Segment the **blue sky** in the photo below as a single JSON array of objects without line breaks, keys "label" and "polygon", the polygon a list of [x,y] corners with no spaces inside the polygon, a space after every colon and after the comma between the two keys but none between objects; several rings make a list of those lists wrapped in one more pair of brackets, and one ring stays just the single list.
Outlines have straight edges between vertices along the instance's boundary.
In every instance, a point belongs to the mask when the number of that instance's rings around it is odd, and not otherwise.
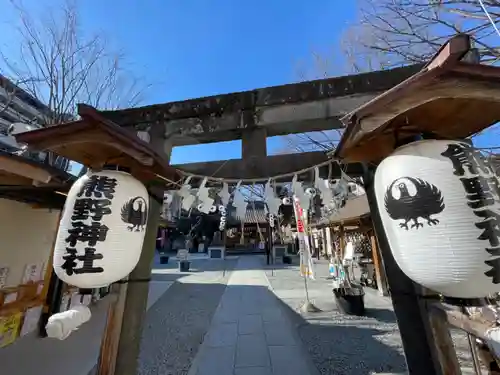
[{"label": "blue sky", "polygon": [[[313,52],[319,52],[342,61],[341,56],[334,53],[342,31],[355,14],[354,2],[349,1],[343,2],[324,0],[309,2],[298,0],[287,1],[281,0],[234,1],[228,0],[175,0],[169,1],[153,0],[141,2],[141,6],[126,6],[123,2],[90,0],[85,3],[83,16],[96,27],[103,28],[107,34],[112,36],[116,44],[124,46],[126,54],[133,57],[135,64],[148,74],[149,82],[157,78],[161,81],[148,98],[149,102],[156,103],[252,89],[262,87],[283,84],[299,80],[303,70],[309,70]],[[228,143],[178,148],[173,150],[172,163],[207,160],[217,160],[241,157],[241,142]],[[276,139],[268,141],[268,153],[274,153],[284,147],[283,141]]]},{"label": "blue sky", "polygon": [[[151,0],[138,1],[126,0],[86,0],[80,2],[82,27],[90,32],[100,31],[110,39],[112,45],[123,50],[127,57],[131,68],[154,86],[148,94],[146,104],[159,103],[288,83],[305,78],[301,73],[314,71],[312,52],[325,56],[336,75],[346,74],[346,66],[339,47],[342,32],[356,17],[356,1],[313,0],[259,0],[247,1],[225,0]],[[173,149],[172,163],[237,158],[241,156],[239,141],[224,145],[214,144]],[[63,0],[23,0],[23,4],[35,16],[44,12],[48,7]],[[13,14],[5,12],[0,17],[0,33],[8,35]],[[284,147],[282,141],[274,139],[268,142],[268,153],[274,153]],[[491,134],[478,141],[480,145],[489,145],[494,141]]]}]

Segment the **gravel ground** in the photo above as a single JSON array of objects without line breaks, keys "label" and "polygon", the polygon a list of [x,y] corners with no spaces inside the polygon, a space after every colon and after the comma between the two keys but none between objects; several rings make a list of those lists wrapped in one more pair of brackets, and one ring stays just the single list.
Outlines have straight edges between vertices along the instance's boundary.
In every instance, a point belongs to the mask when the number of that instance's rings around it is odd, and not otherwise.
[{"label": "gravel ground", "polygon": [[[402,374],[406,373],[406,366],[399,332],[390,299],[379,295],[375,290],[366,287],[365,304],[368,316],[362,317],[349,316],[339,313],[333,300],[330,283],[326,278],[328,274],[328,263],[321,261],[316,268],[316,280],[307,281],[310,299],[323,312],[299,315],[298,310],[305,298],[304,283],[296,266],[278,266],[273,270],[268,269],[266,273],[274,291],[288,307],[292,318],[297,324],[299,334],[320,374],[337,375]],[[464,375],[474,374],[466,336],[462,331],[454,331],[452,334]]]},{"label": "gravel ground", "polygon": [[165,265],[155,269],[153,279],[157,281],[176,281],[167,291],[151,308],[148,312],[144,328],[139,361],[138,375],[184,375],[188,373],[190,365],[195,356],[204,336],[208,329],[213,315],[224,291],[232,270],[236,263],[236,259],[229,259],[224,262],[215,260],[203,260],[193,261],[191,267],[192,272],[185,276],[177,271],[174,264]]}]

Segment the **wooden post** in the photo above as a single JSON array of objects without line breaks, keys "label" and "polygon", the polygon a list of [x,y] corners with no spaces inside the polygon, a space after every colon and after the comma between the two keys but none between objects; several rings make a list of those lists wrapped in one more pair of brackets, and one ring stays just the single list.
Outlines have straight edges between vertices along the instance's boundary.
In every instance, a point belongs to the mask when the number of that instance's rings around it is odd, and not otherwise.
[{"label": "wooden post", "polygon": [[[420,309],[428,320],[430,328],[430,338],[435,349],[436,361],[438,362],[439,368],[442,374],[446,374],[461,375],[462,373],[458,358],[453,342],[450,331],[450,327],[447,321],[443,317],[433,313],[430,307],[431,301],[422,298],[420,301]],[[416,284],[415,289],[423,296],[428,296],[435,293]]]},{"label": "wooden post", "polygon": [[126,300],[127,284],[115,284],[112,288],[112,292],[117,294],[115,301],[112,302],[108,308],[105,330],[102,338],[99,357],[97,367],[97,375],[113,375],[115,372],[115,368],[119,341],[122,328],[123,318]]},{"label": "wooden post", "polygon": [[63,282],[58,278],[53,269],[52,265],[56,241],[62,215],[62,208],[59,213],[52,243],[51,252],[48,261],[44,278],[44,284],[41,295],[44,301],[43,308],[38,328],[40,337],[46,337],[47,335],[45,328],[49,317],[53,314],[59,312],[62,296]]},{"label": "wooden post", "polygon": [[340,224],[339,229],[339,244],[340,250],[339,248],[340,260],[341,262],[344,256],[345,242],[345,233],[344,229],[343,224]]},{"label": "wooden post", "polygon": [[[379,213],[374,188],[374,179],[375,167],[365,165],[364,187],[366,192],[372,217],[374,228],[387,277],[392,301],[402,340],[409,375],[437,375],[460,374],[460,372],[455,372],[456,368],[454,363],[446,365],[446,361],[453,357],[453,344],[449,338],[444,336],[436,337],[438,331],[427,310],[424,297],[421,288],[414,284],[401,270],[395,261],[388,242]],[[453,368],[453,372],[448,372],[448,368]]]},{"label": "wooden post", "polygon": [[379,251],[377,241],[372,229],[369,234],[370,238],[371,245],[372,251],[372,256],[374,264],[376,280],[378,289],[382,296],[389,296],[388,286],[387,283],[385,271],[381,263]]},{"label": "wooden post", "polygon": [[[140,259],[137,265],[129,276],[129,282],[126,289],[125,306],[123,310],[121,328],[117,349],[115,372],[104,375],[136,375],[137,371],[137,361],[139,354],[143,323],[146,313],[147,304],[149,289],[149,280],[151,276],[152,261],[154,257],[156,241],[157,230],[159,222],[162,204],[150,196],[150,201],[147,224],[144,242]],[[119,310],[117,315],[120,315]]]}]

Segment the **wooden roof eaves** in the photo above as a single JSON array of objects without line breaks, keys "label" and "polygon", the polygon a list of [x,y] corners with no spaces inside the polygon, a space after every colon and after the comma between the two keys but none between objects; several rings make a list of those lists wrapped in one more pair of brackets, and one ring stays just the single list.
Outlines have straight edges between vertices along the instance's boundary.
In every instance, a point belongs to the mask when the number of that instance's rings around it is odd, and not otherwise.
[{"label": "wooden roof eaves", "polygon": [[[52,147],[62,146],[65,142],[61,138],[73,135],[76,133],[85,131],[92,128],[98,128],[119,141],[109,146],[117,148],[135,160],[146,168],[152,166],[156,163],[162,170],[171,172],[169,177],[176,176],[176,179],[180,178],[179,172],[173,167],[169,165],[167,161],[154,151],[150,145],[139,138],[128,130],[124,129],[105,118],[95,109],[87,105],[83,119],[47,128],[34,130],[16,135],[18,141],[36,149],[48,149]],[[80,142],[77,138],[74,142]]]},{"label": "wooden roof eaves", "polygon": [[[76,177],[67,172],[50,165],[19,155],[0,150],[0,162],[11,164],[11,168],[5,169],[7,172],[31,179],[38,182],[45,183],[54,182],[54,181],[63,183],[76,180]],[[24,165],[27,167],[29,176],[22,173],[19,166]]]},{"label": "wooden roof eaves", "polygon": [[[500,68],[462,62],[460,61],[470,50],[471,46],[470,37],[465,34],[459,34],[449,40],[419,72],[397,85],[359,107],[341,119],[346,127],[343,135],[335,150],[330,154],[334,157],[339,158],[343,158],[343,152],[348,142],[353,141],[353,137],[360,132],[362,119],[382,109],[394,101],[403,96],[406,91],[411,88],[413,90],[427,85],[439,76],[451,71],[465,74],[476,77],[479,75],[486,77],[500,79]],[[386,120],[381,126],[388,123]]]},{"label": "wooden roof eaves", "polygon": [[63,209],[66,198],[66,194],[69,190],[71,184],[67,183],[68,184],[58,184],[42,186],[32,186],[0,185],[0,199],[8,199],[36,206],[36,208]]}]

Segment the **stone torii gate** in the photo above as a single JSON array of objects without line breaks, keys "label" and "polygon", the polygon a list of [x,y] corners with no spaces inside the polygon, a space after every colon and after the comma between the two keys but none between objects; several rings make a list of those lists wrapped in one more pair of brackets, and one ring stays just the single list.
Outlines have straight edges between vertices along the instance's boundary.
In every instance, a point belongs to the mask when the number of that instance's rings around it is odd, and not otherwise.
[{"label": "stone torii gate", "polygon": [[[340,118],[411,76],[419,70],[421,66],[410,66],[390,70],[304,82],[189,100],[114,111],[99,111],[102,117],[132,131],[147,132],[146,139],[157,153],[169,160],[173,147],[187,145],[236,140],[242,139],[242,159],[184,164],[177,166],[181,169],[194,174],[225,178],[263,179],[280,174],[285,174],[304,169],[327,160],[327,155],[320,151],[286,155],[267,156],[266,137],[338,129],[342,127]],[[362,167],[358,164],[348,165],[347,173],[351,175],[362,175]],[[91,112],[96,110],[85,105],[79,105],[79,114],[84,118]],[[333,175],[339,175],[340,170],[334,170]]]}]

